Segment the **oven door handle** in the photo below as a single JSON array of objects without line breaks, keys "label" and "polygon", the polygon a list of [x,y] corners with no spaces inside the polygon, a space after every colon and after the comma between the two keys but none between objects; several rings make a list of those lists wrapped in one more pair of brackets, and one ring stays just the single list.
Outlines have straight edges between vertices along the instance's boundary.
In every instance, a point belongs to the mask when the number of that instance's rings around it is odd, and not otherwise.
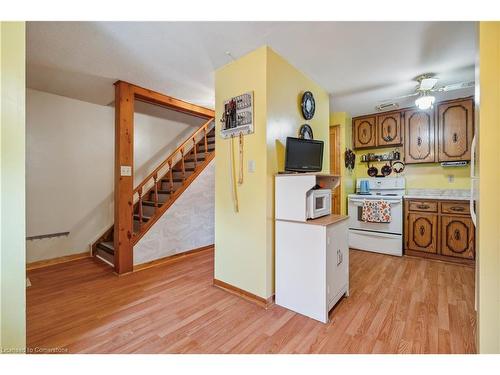
[{"label": "oven door handle", "polygon": [[349,233],[354,234],[356,234],[369,237],[376,237],[381,238],[379,237],[397,239],[401,238],[402,234],[390,233],[378,232],[363,230],[351,228],[349,228]]},{"label": "oven door handle", "polygon": [[[391,200],[381,199],[389,203],[394,204],[399,204],[403,202],[400,200]],[[353,199],[349,199],[350,202],[359,203],[364,203],[365,200]]]}]

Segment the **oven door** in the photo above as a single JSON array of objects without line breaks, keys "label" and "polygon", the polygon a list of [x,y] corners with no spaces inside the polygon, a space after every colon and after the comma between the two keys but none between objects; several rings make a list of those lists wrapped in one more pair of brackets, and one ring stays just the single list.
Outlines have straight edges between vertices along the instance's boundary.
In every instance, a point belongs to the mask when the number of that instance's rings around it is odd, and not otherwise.
[{"label": "oven door", "polygon": [[363,230],[401,235],[403,231],[403,226],[402,199],[394,199],[374,198],[377,199],[382,199],[390,204],[391,208],[391,215],[392,219],[390,223],[374,223],[362,221],[362,211],[364,199],[349,198],[348,212],[349,216],[349,229]]}]

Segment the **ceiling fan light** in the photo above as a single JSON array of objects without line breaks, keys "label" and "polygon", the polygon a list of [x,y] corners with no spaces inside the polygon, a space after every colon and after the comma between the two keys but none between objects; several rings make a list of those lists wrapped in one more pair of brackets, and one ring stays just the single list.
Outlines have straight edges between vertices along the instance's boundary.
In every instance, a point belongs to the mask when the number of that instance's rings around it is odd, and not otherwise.
[{"label": "ceiling fan light", "polygon": [[422,110],[426,110],[432,107],[435,101],[435,97],[430,95],[424,95],[426,96],[422,96],[415,100],[415,104],[418,108]]}]

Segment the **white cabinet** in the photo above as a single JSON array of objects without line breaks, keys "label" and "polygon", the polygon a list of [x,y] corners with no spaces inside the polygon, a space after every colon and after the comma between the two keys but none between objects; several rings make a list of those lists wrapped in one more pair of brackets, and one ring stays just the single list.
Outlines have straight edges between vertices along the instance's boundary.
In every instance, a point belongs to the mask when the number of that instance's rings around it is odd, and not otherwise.
[{"label": "white cabinet", "polygon": [[348,229],[346,220],[342,223],[326,227],[326,267],[327,289],[328,310],[330,310],[343,294],[348,291],[348,274],[349,256],[347,239],[349,238],[345,234]]},{"label": "white cabinet", "polygon": [[276,176],[275,185],[275,298],[276,304],[325,323],[328,322],[329,311],[343,295],[348,295],[349,285],[348,216],[329,215],[313,220],[307,220],[306,203],[306,193],[316,185],[325,188],[334,189],[340,182],[340,177],[335,175],[308,173],[302,174],[281,174]]},{"label": "white cabinet", "polygon": [[280,220],[276,220],[276,304],[325,323],[328,322],[328,314],[331,309],[340,299],[344,295],[348,295],[349,285],[348,274],[349,256],[347,244],[347,217],[335,215],[306,222],[297,222]]}]

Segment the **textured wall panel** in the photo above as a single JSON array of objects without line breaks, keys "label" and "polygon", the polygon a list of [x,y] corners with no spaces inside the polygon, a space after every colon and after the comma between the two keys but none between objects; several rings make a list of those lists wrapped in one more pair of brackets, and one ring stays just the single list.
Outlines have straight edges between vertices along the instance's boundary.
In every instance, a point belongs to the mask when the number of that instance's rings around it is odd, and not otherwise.
[{"label": "textured wall panel", "polygon": [[134,265],[143,263],[198,248],[204,246],[214,244],[214,215],[215,201],[214,197],[215,187],[215,161],[212,161],[168,210],[152,227],[134,247]]}]

